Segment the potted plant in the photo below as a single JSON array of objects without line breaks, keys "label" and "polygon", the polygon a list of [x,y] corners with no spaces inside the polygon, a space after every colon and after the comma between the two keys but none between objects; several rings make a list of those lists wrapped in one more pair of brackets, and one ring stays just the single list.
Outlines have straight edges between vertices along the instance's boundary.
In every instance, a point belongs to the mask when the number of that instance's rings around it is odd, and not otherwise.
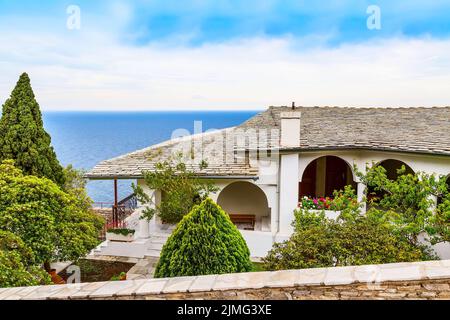
[{"label": "potted plant", "polygon": [[49,275],[50,273],[52,283],[57,284],[64,284],[66,283],[62,277],[57,274],[56,269],[52,269],[49,271]]},{"label": "potted plant", "polygon": [[125,281],[127,278],[126,273],[124,272],[119,273],[121,274],[111,277],[110,281]]},{"label": "potted plant", "polygon": [[124,242],[132,242],[134,239],[135,230],[131,229],[123,228],[117,228],[115,229],[108,229],[106,233],[106,239],[111,241]]},{"label": "potted plant", "polygon": [[328,197],[316,197],[318,198],[304,196],[298,204],[298,208],[311,211],[324,211],[327,217],[329,218],[336,219],[339,215],[341,211],[337,210],[333,204],[333,199]]}]

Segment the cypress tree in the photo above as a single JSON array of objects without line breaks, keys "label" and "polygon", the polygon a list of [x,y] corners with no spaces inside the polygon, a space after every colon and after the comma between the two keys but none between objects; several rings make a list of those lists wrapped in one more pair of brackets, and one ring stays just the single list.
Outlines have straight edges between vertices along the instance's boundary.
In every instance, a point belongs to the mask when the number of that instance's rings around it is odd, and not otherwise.
[{"label": "cypress tree", "polygon": [[38,102],[36,100],[31,86],[29,76],[24,72],[20,77],[9,99],[4,103],[2,111],[2,116],[0,120],[0,161],[8,159],[14,160],[16,166],[22,170],[25,174],[48,178],[61,186],[63,185],[65,180],[63,170],[57,159],[56,155],[51,145],[51,139],[49,134],[44,130],[42,118]]},{"label": "cypress tree", "polygon": [[231,221],[228,215],[214,202],[209,197],[200,204],[194,207],[191,212],[183,217],[163,247],[158,264],[155,271],[155,278],[202,275],[245,272],[252,271],[252,266],[249,250],[246,243],[238,229]]}]

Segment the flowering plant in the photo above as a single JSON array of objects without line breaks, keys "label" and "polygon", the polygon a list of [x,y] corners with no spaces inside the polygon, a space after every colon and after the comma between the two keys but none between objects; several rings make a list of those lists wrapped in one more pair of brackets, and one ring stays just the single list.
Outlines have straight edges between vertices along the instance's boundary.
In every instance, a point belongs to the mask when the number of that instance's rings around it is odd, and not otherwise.
[{"label": "flowering plant", "polygon": [[330,209],[331,204],[332,206],[333,199],[332,199],[328,197],[312,198],[310,197],[304,196],[301,200],[298,205],[299,208],[305,209],[326,210]]}]

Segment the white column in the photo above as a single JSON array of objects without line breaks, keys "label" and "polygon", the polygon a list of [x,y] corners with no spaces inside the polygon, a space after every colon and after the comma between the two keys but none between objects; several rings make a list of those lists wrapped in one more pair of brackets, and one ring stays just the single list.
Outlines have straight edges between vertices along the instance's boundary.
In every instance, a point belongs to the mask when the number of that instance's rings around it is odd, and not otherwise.
[{"label": "white column", "polygon": [[138,238],[142,239],[146,239],[150,237],[150,222],[146,219],[140,219],[139,222],[139,229]]},{"label": "white column", "polygon": [[279,233],[284,236],[289,236],[293,231],[292,223],[294,219],[294,211],[298,204],[299,182],[299,154],[287,154],[285,155],[281,155],[280,169],[279,212]]},{"label": "white column", "polygon": [[358,203],[362,203],[364,204],[363,205],[361,211],[362,209],[362,213],[365,213],[367,209],[366,204],[367,203],[362,201],[364,201],[366,185],[364,183],[360,182],[358,182],[357,185],[357,199]]},{"label": "white column", "polygon": [[[139,219],[139,221],[138,238],[142,239],[146,239],[150,237],[150,221],[149,221],[145,218],[141,219]],[[146,206],[150,207],[154,207],[155,197],[155,190],[154,190],[149,189],[145,184],[141,186],[145,193],[149,195],[152,199],[153,203],[151,204],[147,204]],[[138,210],[143,210],[143,208],[139,208]],[[142,216],[142,215],[143,214],[139,215]]]}]

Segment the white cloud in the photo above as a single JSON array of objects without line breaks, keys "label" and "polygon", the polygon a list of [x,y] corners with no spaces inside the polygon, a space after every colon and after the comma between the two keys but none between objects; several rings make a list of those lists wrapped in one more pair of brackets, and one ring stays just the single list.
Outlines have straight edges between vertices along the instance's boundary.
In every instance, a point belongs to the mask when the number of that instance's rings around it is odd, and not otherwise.
[{"label": "white cloud", "polygon": [[262,109],[269,105],[289,104],[294,100],[299,105],[384,106],[417,106],[448,105],[450,100],[448,85],[450,81],[450,40],[421,39],[415,40],[401,38],[356,44],[349,44],[335,48],[301,46],[302,42],[291,38],[274,39],[254,38],[193,48],[156,45],[138,47],[122,45],[105,34],[82,31],[61,36],[6,33],[0,33],[0,98],[2,102],[7,98],[21,72],[26,71],[30,74],[35,92],[43,110],[123,110],[182,109]]}]

